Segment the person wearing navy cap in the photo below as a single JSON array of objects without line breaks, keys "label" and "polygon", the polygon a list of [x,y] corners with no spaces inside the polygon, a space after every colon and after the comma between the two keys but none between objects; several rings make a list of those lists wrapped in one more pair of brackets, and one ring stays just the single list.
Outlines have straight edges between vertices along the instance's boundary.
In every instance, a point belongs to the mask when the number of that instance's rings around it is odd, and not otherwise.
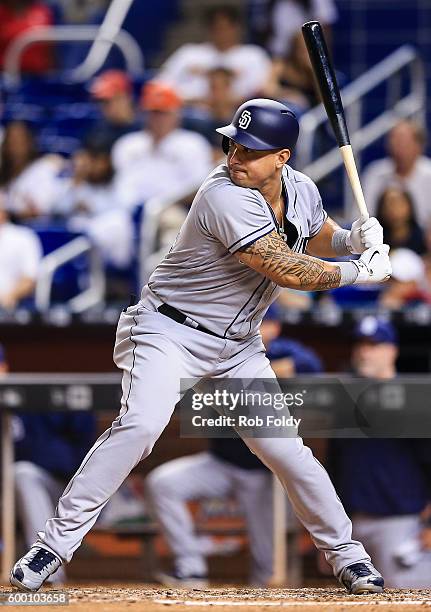
[{"label": "person wearing navy cap", "polygon": [[[363,542],[383,574],[388,588],[429,588],[431,584],[431,552],[426,551],[422,542],[429,530],[420,517],[430,501],[431,463],[431,444],[429,439],[418,439],[363,438],[359,439],[335,439],[330,441],[328,469],[345,508],[353,523],[353,536]],[[394,378],[396,374],[396,361],[398,354],[398,336],[396,330],[390,322],[368,315],[355,327],[351,362],[356,376],[381,380]]]},{"label": "person wearing navy cap", "polygon": [[[204,587],[208,585],[206,555],[212,553],[211,548],[204,551],[200,540],[194,532],[194,525],[186,504],[188,500],[220,497],[235,496],[244,514],[248,532],[251,558],[252,563],[249,583],[258,586],[267,585],[273,573],[273,545],[272,482],[271,473],[249,449],[240,438],[214,438],[209,440],[209,450],[201,453],[172,460],[153,470],[146,479],[146,491],[156,517],[159,521],[168,544],[174,555],[175,570],[173,574],[158,573],[155,578],[167,586]],[[301,373],[317,373],[322,371],[321,362],[314,352],[298,342],[279,337],[269,344],[268,357],[277,376],[285,378]]]},{"label": "person wearing navy cap", "polygon": [[323,366],[319,357],[313,350],[299,342],[282,337],[277,337],[269,345],[267,356],[278,378],[286,378],[294,376],[296,373],[305,374],[317,374],[323,372]]},{"label": "person wearing navy cap", "polygon": [[280,336],[282,329],[281,312],[280,308],[276,302],[270,305],[262,321],[260,329],[263,343],[266,349],[272,341]]}]

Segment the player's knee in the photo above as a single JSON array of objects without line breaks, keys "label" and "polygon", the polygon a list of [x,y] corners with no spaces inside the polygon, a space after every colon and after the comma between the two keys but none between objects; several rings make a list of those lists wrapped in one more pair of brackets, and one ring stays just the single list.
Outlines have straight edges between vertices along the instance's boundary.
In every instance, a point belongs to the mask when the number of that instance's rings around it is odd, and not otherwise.
[{"label": "player's knee", "polygon": [[16,461],[13,466],[14,472],[15,483],[18,487],[21,486],[27,486],[30,481],[40,480],[42,471],[40,467],[33,463],[29,461]]},{"label": "player's knee", "polygon": [[30,478],[39,477],[41,473],[41,468],[37,465],[29,461],[18,461],[14,463],[14,472],[15,476],[25,478]]},{"label": "player's knee", "polygon": [[154,469],[147,477],[145,481],[145,486],[146,490],[151,498],[165,497],[169,495],[172,490],[172,482],[166,473],[166,469],[165,471],[163,465],[159,467]]},{"label": "player's knee", "polygon": [[153,448],[155,443],[158,439],[163,431],[164,427],[156,423],[149,423],[138,421],[132,424],[128,424],[128,444],[133,444],[141,448],[142,452],[141,459],[142,460],[150,454]]},{"label": "player's knee", "polygon": [[300,469],[303,454],[305,449],[310,452],[308,448],[304,447],[300,438],[281,438],[279,439],[254,439],[254,445],[253,452],[260,458],[263,463],[273,471],[276,471],[281,468],[285,470],[291,469],[293,470]]},{"label": "player's knee", "polygon": [[159,470],[160,469],[156,468],[148,474],[145,480],[145,487],[152,495],[155,491],[156,493],[160,487],[160,483]]}]

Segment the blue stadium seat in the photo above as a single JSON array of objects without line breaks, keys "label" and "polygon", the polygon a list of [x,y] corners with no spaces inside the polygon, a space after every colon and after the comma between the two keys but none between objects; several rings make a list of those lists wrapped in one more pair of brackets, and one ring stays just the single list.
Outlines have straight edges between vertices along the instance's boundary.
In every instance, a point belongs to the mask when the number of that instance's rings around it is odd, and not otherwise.
[{"label": "blue stadium seat", "polygon": [[[54,276],[51,296],[53,302],[65,302],[83,290],[86,284],[89,268],[87,255],[83,255],[74,259],[57,270]],[[81,234],[70,231],[62,225],[58,224],[45,224],[38,222],[34,222],[31,226],[37,234],[41,242],[44,256],[48,254],[81,235]]]},{"label": "blue stadium seat", "polygon": [[332,290],[330,293],[336,304],[344,309],[359,307],[376,307],[377,305],[379,296],[382,290],[382,288],[378,286],[374,287],[358,286],[346,286]]}]

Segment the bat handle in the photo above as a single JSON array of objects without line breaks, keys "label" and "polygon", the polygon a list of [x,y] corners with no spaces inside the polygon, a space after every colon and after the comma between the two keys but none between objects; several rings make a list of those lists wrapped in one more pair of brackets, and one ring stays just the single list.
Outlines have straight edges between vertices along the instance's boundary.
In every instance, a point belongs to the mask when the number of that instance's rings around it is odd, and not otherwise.
[{"label": "bat handle", "polygon": [[340,150],[346,170],[356,203],[359,209],[360,215],[363,220],[369,219],[369,214],[365,200],[359,176],[351,145],[345,145],[340,147]]}]

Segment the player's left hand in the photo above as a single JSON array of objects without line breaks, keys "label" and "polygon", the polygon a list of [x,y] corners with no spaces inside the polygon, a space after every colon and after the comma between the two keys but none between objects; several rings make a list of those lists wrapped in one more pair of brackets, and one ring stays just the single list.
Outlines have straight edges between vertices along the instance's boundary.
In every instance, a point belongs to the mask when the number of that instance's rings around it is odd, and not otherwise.
[{"label": "player's left hand", "polygon": [[350,233],[347,239],[347,245],[352,254],[361,254],[367,249],[383,243],[383,228],[378,220],[374,217],[371,217],[365,220],[361,218],[354,221],[351,228]]}]

